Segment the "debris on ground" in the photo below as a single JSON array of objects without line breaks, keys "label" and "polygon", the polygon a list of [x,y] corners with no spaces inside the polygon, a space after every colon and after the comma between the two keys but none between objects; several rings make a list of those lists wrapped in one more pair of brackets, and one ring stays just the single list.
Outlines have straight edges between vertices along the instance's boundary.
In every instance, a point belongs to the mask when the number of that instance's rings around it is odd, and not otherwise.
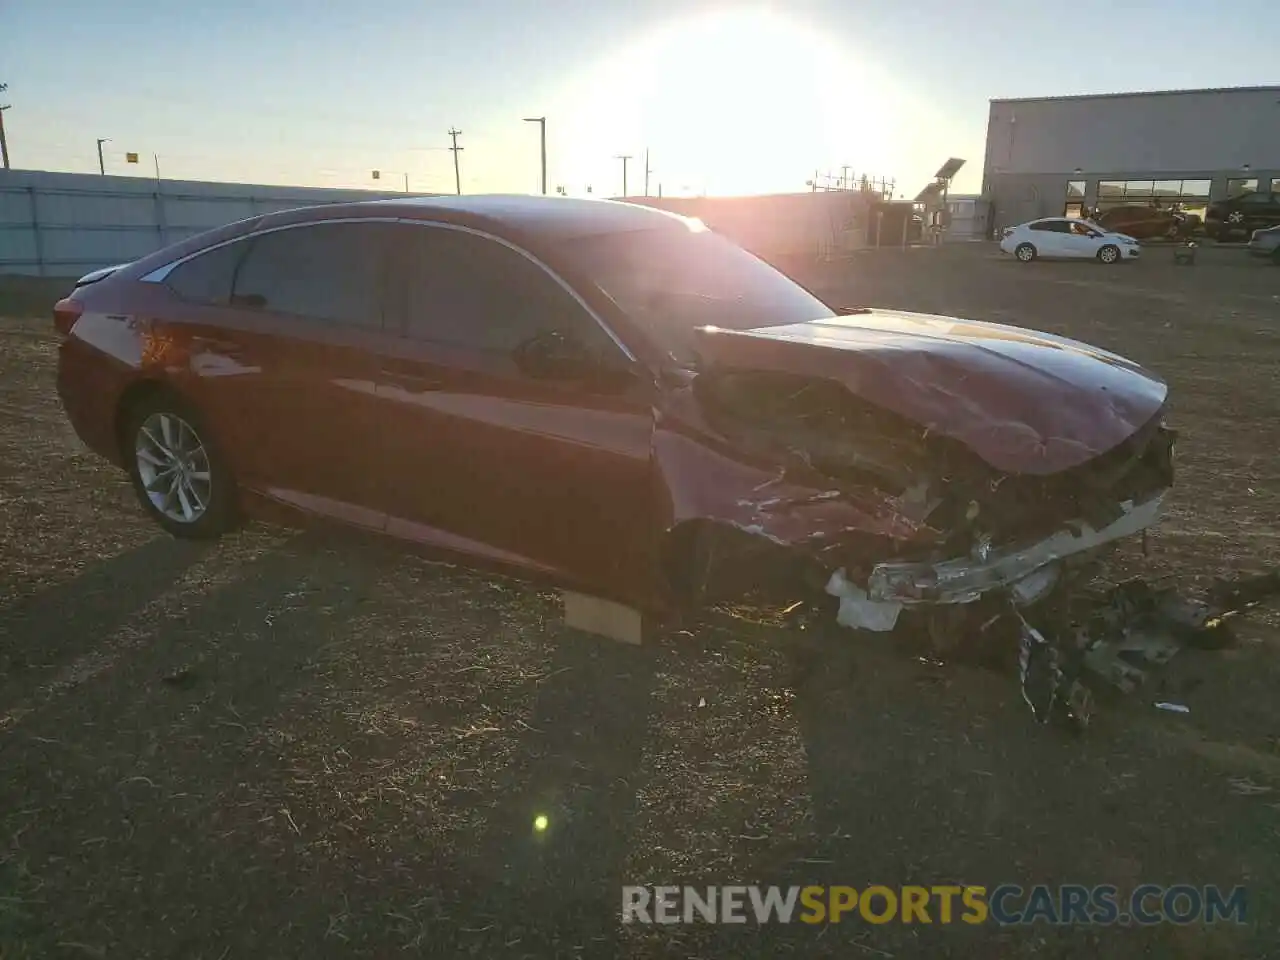
[{"label": "debris on ground", "polygon": [[[1152,669],[1164,665],[1183,648],[1221,649],[1234,643],[1233,619],[1245,610],[1280,594],[1280,571],[1217,580],[1202,601],[1185,599],[1171,585],[1158,586],[1137,577],[1118,584],[1100,596],[1074,598],[1036,626],[1036,615],[1013,608],[1008,615],[1017,622],[1019,637],[1019,681],[1023,697],[1041,724],[1060,716],[1078,729],[1088,725],[1091,711],[1087,680],[1101,680],[1124,693],[1132,693],[1146,682]],[[1179,703],[1158,702],[1156,708],[1189,714],[1191,708]]]}]

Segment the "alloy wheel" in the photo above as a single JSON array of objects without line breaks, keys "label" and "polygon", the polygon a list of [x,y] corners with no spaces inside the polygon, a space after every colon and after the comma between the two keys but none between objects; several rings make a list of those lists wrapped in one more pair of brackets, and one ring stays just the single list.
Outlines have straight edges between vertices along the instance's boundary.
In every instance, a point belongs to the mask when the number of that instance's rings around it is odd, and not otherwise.
[{"label": "alloy wheel", "polygon": [[161,411],[151,414],[140,424],[135,439],[135,455],[138,474],[147,497],[154,509],[167,519],[184,524],[197,523],[208,509],[213,497],[213,485],[208,452],[195,429],[186,421],[174,413]]}]

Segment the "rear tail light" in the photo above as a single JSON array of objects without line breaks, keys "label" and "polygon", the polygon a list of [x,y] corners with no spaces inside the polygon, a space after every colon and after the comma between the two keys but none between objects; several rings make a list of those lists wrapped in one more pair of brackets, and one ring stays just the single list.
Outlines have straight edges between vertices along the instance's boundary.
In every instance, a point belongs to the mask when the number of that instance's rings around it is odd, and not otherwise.
[{"label": "rear tail light", "polygon": [[56,303],[54,309],[54,326],[62,336],[68,336],[76,322],[83,313],[83,306],[79,301],[69,298],[64,298]]}]

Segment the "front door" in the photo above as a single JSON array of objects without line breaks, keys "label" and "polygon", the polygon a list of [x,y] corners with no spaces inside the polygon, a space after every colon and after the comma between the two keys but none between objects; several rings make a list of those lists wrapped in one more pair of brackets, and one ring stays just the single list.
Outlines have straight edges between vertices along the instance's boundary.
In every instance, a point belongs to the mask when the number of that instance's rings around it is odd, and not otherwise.
[{"label": "front door", "polygon": [[650,448],[653,425],[651,382],[586,309],[550,272],[519,250],[488,236],[443,226],[405,224],[397,228],[397,307],[404,336],[393,355],[385,356],[378,392],[385,414],[383,431],[392,480],[385,496],[389,532],[549,573],[625,601],[644,594],[653,562]]},{"label": "front door", "polygon": [[1064,255],[1081,258],[1095,257],[1101,245],[1100,234],[1080,221],[1063,221],[1068,224],[1067,231],[1062,237]]}]

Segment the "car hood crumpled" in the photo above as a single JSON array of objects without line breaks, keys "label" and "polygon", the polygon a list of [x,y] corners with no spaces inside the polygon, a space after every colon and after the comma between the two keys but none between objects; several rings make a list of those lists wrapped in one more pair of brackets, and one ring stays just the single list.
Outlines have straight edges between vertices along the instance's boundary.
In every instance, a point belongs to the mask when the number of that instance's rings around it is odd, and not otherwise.
[{"label": "car hood crumpled", "polygon": [[1168,389],[1162,380],[1131,361],[1080,342],[1012,326],[874,308],[854,315],[739,331],[711,327],[698,330],[698,353],[711,364],[822,377],[839,381],[860,398],[964,444],[996,470],[1044,476],[1074,468],[1118,446],[1158,414],[1165,404]]}]

